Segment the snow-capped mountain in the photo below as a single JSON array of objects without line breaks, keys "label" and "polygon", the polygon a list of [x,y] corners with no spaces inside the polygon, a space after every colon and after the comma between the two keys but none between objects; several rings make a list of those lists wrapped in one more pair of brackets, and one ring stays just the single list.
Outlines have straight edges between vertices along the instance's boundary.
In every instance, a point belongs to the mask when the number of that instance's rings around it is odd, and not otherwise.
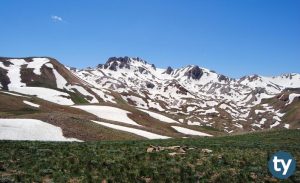
[{"label": "snow-capped mountain", "polygon": [[[238,79],[233,79],[217,73],[211,70],[194,65],[189,65],[183,68],[175,69],[169,67],[166,69],[157,68],[153,65],[139,58],[119,57],[112,57],[104,64],[100,64],[95,68],[91,68],[79,70],[73,70],[74,74],[96,87],[111,90],[120,94],[125,101],[132,105],[142,108],[155,110],[167,113],[177,117],[179,120],[192,125],[202,125],[215,127],[230,132],[236,131],[240,129],[255,130],[269,128],[281,121],[279,119],[284,115],[280,109],[273,109],[272,105],[265,104],[266,108],[262,116],[273,116],[275,119],[266,119],[264,125],[256,125],[252,126],[248,124],[256,124],[258,119],[257,114],[253,110],[261,104],[264,104],[263,99],[269,99],[275,97],[288,88],[300,88],[300,74],[288,74],[275,77],[265,77],[256,75],[252,76],[248,76]],[[285,124],[281,124],[283,128]]]},{"label": "snow-capped mountain", "polygon": [[[265,77],[256,75],[235,79],[217,73],[211,70],[194,65],[190,65],[177,69],[170,67],[162,69],[139,58],[121,57],[113,57],[108,59],[106,63],[100,64],[94,68],[78,69],[64,66],[54,59],[46,57],[40,58],[27,57],[29,58],[0,58],[0,89],[36,97],[60,105],[88,104],[107,105],[128,109],[129,107],[135,122],[141,122],[143,127],[152,128],[157,123],[144,123],[144,119],[149,119],[145,115],[155,116],[164,115],[158,119],[169,118],[178,123],[194,128],[202,127],[228,133],[243,131],[251,131],[274,128],[300,128],[299,106],[300,102],[300,74],[289,74],[273,77]],[[172,137],[174,130],[167,129],[165,133]],[[86,110],[95,115],[92,106]],[[76,109],[71,107],[67,110]]]}]

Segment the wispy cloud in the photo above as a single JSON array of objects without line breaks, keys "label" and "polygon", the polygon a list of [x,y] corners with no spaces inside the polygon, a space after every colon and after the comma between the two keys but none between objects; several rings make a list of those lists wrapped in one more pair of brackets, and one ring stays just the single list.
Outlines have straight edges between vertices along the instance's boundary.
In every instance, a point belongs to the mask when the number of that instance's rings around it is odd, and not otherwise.
[{"label": "wispy cloud", "polygon": [[51,16],[51,19],[55,22],[63,22],[63,18],[59,16],[55,15]]}]

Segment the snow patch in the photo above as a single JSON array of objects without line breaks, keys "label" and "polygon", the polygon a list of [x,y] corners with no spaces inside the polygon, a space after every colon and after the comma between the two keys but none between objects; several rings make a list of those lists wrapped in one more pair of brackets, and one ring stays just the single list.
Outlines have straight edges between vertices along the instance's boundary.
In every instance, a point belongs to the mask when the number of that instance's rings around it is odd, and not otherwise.
[{"label": "snow patch", "polygon": [[132,125],[141,126],[134,121],[130,119],[127,115],[131,113],[128,111],[114,107],[109,106],[105,106],[87,105],[79,105],[77,106],[71,106],[77,108],[78,108],[85,111],[95,115],[100,118],[101,118],[113,121],[124,123]]},{"label": "snow patch", "polygon": [[167,139],[171,137],[169,137],[160,135],[149,132],[143,130],[132,128],[122,126],[108,123],[101,122],[92,120],[94,122],[101,125],[118,130],[119,130],[135,134],[149,139]]},{"label": "snow patch", "polygon": [[33,70],[34,74],[39,75],[41,75],[41,71],[40,71],[42,66],[50,61],[49,60],[48,58],[33,58],[32,61],[27,63],[27,65],[28,63],[27,68],[33,68]]},{"label": "snow patch", "polygon": [[180,123],[170,118],[160,114],[146,110],[142,109],[137,109],[144,112],[150,115],[150,116],[163,122],[170,123]]},{"label": "snow patch", "polygon": [[28,63],[23,59],[9,59],[8,61],[12,63],[12,64],[7,67],[0,62],[0,67],[1,67],[7,70],[7,75],[10,80],[10,83],[8,85],[9,91],[11,87],[17,87],[26,86],[26,84],[21,82],[21,72],[20,74],[21,66]]},{"label": "snow patch", "polygon": [[296,97],[300,97],[300,94],[297,94],[293,93],[289,95],[289,102],[285,105],[288,105],[292,103]]},{"label": "snow patch", "polygon": [[4,91],[0,91],[2,93],[8,94],[14,96],[23,97],[30,98],[30,97],[17,94],[9,92]]},{"label": "snow patch", "polygon": [[33,107],[38,108],[41,106],[39,105],[25,100],[22,102],[28,105]]},{"label": "snow patch", "polygon": [[16,92],[28,95],[33,95],[38,97],[39,98],[55,103],[62,105],[73,105],[74,103],[70,98],[69,94],[52,89],[40,87],[15,87],[11,88],[11,90]]},{"label": "snow patch", "polygon": [[289,129],[290,128],[290,124],[284,124],[284,128]]},{"label": "snow patch", "polygon": [[175,126],[170,126],[173,128],[177,131],[181,133],[189,135],[204,136],[212,136],[212,135],[205,133],[189,129],[183,127]]},{"label": "snow patch", "polygon": [[280,122],[276,121],[274,124],[270,125],[270,128],[276,127],[276,126],[280,125]]},{"label": "snow patch", "polygon": [[65,78],[58,73],[56,69],[53,68],[52,70],[54,75],[56,79],[57,88],[62,89],[66,88],[67,83],[68,83]]},{"label": "snow patch", "polygon": [[33,119],[0,119],[0,139],[3,140],[29,140],[36,141],[34,140],[41,141],[80,141],[80,140],[73,138],[68,138],[64,137],[61,128],[39,120]]},{"label": "snow patch", "polygon": [[113,96],[109,95],[103,91],[98,89],[92,88],[90,89],[97,94],[100,98],[104,100],[104,102],[107,102],[116,103],[115,98]]}]

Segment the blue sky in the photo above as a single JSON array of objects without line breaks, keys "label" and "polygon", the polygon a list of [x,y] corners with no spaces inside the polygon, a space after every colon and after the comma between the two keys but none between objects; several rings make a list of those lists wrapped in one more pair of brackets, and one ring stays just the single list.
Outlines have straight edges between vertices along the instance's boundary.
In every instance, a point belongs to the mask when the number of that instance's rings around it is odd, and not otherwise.
[{"label": "blue sky", "polygon": [[194,64],[211,69],[234,78],[256,73],[262,75],[278,75],[283,73],[300,72],[300,0],[294,0],[160,0],[50,0],[0,0],[0,56],[14,57],[33,56],[51,56],[57,58],[64,64],[80,68],[97,65],[106,61],[109,56],[138,56],[159,67],[171,66],[177,68],[190,64]]}]

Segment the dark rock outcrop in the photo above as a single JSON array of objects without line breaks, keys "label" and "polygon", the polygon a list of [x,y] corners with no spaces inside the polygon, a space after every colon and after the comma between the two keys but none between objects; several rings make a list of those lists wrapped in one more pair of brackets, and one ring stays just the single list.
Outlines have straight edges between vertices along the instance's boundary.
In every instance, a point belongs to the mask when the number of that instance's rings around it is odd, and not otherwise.
[{"label": "dark rock outcrop", "polygon": [[7,90],[8,90],[8,85],[10,82],[10,81],[7,75],[7,70],[4,70],[4,69],[0,67],[0,82],[2,86],[2,89]]},{"label": "dark rock outcrop", "polygon": [[188,71],[183,75],[187,76],[190,80],[190,78],[197,80],[198,80],[202,77],[203,73],[202,68],[201,70],[198,66],[194,66],[193,68]]},{"label": "dark rock outcrop", "polygon": [[155,86],[153,83],[147,82],[146,85],[147,88],[149,88],[153,89]]},{"label": "dark rock outcrop", "polygon": [[165,74],[169,74],[170,75],[173,71],[173,67],[172,69],[169,65],[165,72],[162,73]]},{"label": "dark rock outcrop", "polygon": [[223,75],[219,75],[218,77],[218,81],[221,82],[223,81],[228,82],[229,80],[229,78]]}]

